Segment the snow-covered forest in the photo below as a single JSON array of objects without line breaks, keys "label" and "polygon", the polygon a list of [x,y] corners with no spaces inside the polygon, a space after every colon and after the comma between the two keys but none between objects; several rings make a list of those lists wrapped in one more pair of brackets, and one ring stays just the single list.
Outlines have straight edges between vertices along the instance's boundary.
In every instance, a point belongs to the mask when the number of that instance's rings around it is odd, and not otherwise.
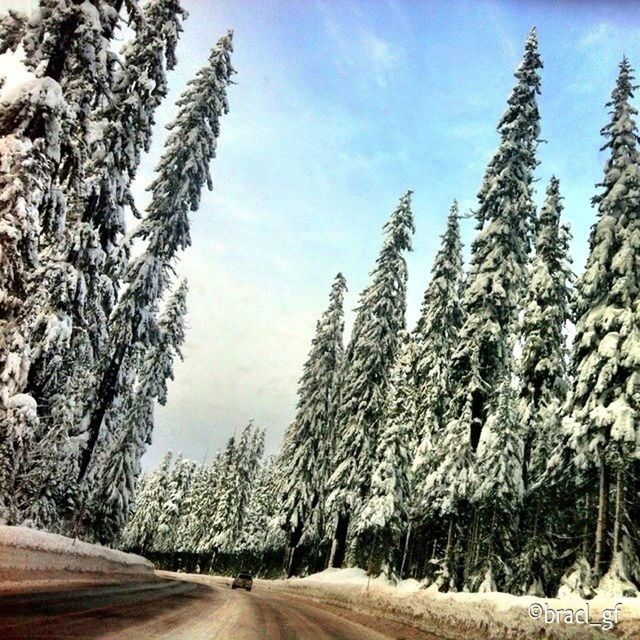
[{"label": "snow-covered forest", "polygon": [[[585,597],[603,587],[630,595],[640,587],[640,309],[640,143],[635,120],[633,68],[624,57],[603,117],[604,175],[593,191],[594,219],[586,268],[578,277],[572,271],[560,178],[537,184],[542,63],[535,28],[529,34],[504,113],[498,120],[499,145],[488,163],[472,213],[452,203],[415,327],[406,327],[407,254],[415,231],[411,190],[403,194],[384,228],[380,252],[359,301],[350,338],[343,337],[345,276],[336,274],[300,378],[296,413],[276,456],[264,458],[265,431],[249,422],[210,460],[200,463],[168,454],[156,470],[141,476],[140,460],[152,439],[155,404],[167,403],[167,384],[185,339],[187,284],[175,276],[175,264],[190,243],[190,214],[198,209],[203,187],[213,187],[210,171],[232,80],[232,31],[222,36],[180,97],[144,210],[138,210],[131,190],[142,156],[151,146],[155,112],[167,95],[167,72],[176,67],[176,47],[186,13],[178,0],[41,0],[32,15],[10,12],[0,19],[0,53],[13,52],[30,72],[30,79],[2,95],[0,109],[0,522],[35,527],[152,554],[183,555],[200,571],[249,562],[260,570],[299,575],[328,567],[357,566],[392,579],[414,577],[442,591],[504,591],[542,595],[576,592]],[[465,269],[460,227],[475,222],[476,232]],[[536,209],[534,188],[546,189],[543,207]]]},{"label": "snow-covered forest", "polygon": [[[0,53],[12,52],[29,72],[29,79],[3,93],[0,110],[0,522],[22,524],[108,543],[115,541],[127,519],[143,453],[152,439],[154,403],[166,403],[168,380],[184,339],[187,285],[177,281],[173,270],[182,250],[190,245],[189,214],[197,210],[203,186],[213,187],[208,165],[215,156],[221,117],[228,111],[227,88],[231,82],[232,32],[222,35],[177,102],[175,114],[150,190],[150,205],[138,212],[131,189],[142,155],[150,148],[155,112],[167,94],[167,72],[176,66],[175,50],[187,15],[179,0],[42,0],[29,16],[10,10],[0,21]],[[139,220],[132,230],[125,227],[131,213]]]},{"label": "snow-covered forest", "polygon": [[[407,270],[405,259],[414,231],[410,191],[403,195],[383,230],[382,248],[359,301],[351,337],[343,348],[343,298],[347,283],[341,273],[334,278],[326,311],[319,320],[299,385],[297,411],[276,457],[260,462],[261,432],[249,426],[207,465],[169,459],[142,481],[123,542],[134,549],[205,554],[215,568],[215,555],[247,552],[275,558],[286,575],[299,575],[331,566],[361,566],[372,574],[423,579],[440,590],[503,591],[541,595],[574,592],[586,597],[599,587],[631,595],[640,583],[639,545],[640,497],[638,412],[640,408],[640,319],[637,300],[640,275],[639,141],[635,120],[633,68],[625,57],[620,64],[601,134],[607,157],[603,178],[594,191],[595,216],[586,268],[578,278],[573,274],[569,252],[571,233],[563,218],[562,182],[551,178],[540,210],[533,204],[541,127],[536,97],[541,93],[541,62],[535,28],[529,35],[504,114],[498,119],[499,144],[487,166],[472,216],[452,202],[415,328],[405,327]],[[471,216],[477,225],[468,267],[464,270],[460,226]]]}]

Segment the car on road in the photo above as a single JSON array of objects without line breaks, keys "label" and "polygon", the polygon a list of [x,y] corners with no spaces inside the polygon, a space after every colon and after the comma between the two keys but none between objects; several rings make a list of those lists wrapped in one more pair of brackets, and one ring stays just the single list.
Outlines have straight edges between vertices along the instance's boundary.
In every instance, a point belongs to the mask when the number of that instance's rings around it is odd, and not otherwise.
[{"label": "car on road", "polygon": [[237,574],[232,583],[231,586],[232,589],[241,588],[251,591],[253,584],[253,579],[250,573],[242,572]]}]

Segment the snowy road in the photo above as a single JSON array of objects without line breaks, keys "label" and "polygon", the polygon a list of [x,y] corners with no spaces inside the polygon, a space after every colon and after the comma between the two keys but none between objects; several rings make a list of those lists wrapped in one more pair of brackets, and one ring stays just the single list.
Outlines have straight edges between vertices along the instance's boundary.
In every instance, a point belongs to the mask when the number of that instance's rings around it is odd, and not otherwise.
[{"label": "snowy road", "polygon": [[0,637],[4,640],[78,640],[82,639],[121,640],[165,639],[172,640],[384,640],[389,638],[411,640],[434,640],[435,637],[400,624],[352,612],[311,600],[287,595],[258,587],[250,593],[231,590],[226,584],[206,585],[189,582],[168,581],[164,583],[112,586],[99,586],[71,591],[0,597]]}]

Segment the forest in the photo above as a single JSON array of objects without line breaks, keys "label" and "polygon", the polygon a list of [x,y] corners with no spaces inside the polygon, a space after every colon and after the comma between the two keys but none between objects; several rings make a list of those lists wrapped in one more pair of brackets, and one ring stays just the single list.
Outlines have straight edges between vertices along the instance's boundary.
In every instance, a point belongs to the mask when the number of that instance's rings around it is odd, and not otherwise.
[{"label": "forest", "polygon": [[[577,277],[571,269],[569,226],[564,222],[561,179],[550,179],[540,211],[533,202],[542,122],[537,104],[543,67],[535,28],[529,33],[506,107],[497,124],[499,142],[481,178],[476,207],[470,214],[451,203],[415,327],[406,327],[407,254],[415,229],[411,190],[403,194],[382,230],[381,248],[359,299],[351,336],[344,337],[345,276],[335,275],[300,378],[296,411],[277,454],[264,458],[265,430],[250,423],[229,439],[227,447],[202,464],[168,453],[158,468],[142,475],[140,460],[152,439],[154,404],[167,402],[167,383],[184,341],[187,285],[174,277],[175,262],[190,243],[189,215],[198,209],[202,187],[214,187],[209,173],[232,79],[232,31],[222,36],[181,96],[150,191],[150,205],[138,212],[131,189],[142,154],[149,150],[155,111],[167,92],[166,72],[176,66],[175,49],[186,13],[177,0],[62,2],[42,0],[36,18],[10,11],[0,22],[0,53],[21,49],[33,78],[2,98],[0,109],[0,519],[133,550],[174,568],[218,572],[248,569],[262,575],[303,575],[331,567],[355,566],[395,579],[414,577],[442,591],[500,591],[541,596],[572,592],[588,598],[600,587],[635,596],[640,582],[640,497],[638,412],[640,408],[640,158],[632,63],[623,57],[603,119],[604,174],[593,195],[594,218],[586,267]],[[460,227],[471,216],[476,230],[465,266]],[[111,42],[124,23],[133,34],[118,51]],[[133,231],[126,230],[126,210],[140,219]]]}]

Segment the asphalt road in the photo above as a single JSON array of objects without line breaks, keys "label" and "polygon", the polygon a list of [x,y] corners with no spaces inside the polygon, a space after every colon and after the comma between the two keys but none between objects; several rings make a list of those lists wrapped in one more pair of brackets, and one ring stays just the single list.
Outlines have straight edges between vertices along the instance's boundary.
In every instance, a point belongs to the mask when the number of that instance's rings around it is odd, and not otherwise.
[{"label": "asphalt road", "polygon": [[310,600],[255,586],[252,592],[233,590],[224,584],[206,585],[190,582],[168,580],[160,583],[98,586],[73,590],[0,597],[0,639],[5,640],[68,640],[92,639],[109,640],[386,640],[434,640],[431,636],[400,624],[351,612]]}]

